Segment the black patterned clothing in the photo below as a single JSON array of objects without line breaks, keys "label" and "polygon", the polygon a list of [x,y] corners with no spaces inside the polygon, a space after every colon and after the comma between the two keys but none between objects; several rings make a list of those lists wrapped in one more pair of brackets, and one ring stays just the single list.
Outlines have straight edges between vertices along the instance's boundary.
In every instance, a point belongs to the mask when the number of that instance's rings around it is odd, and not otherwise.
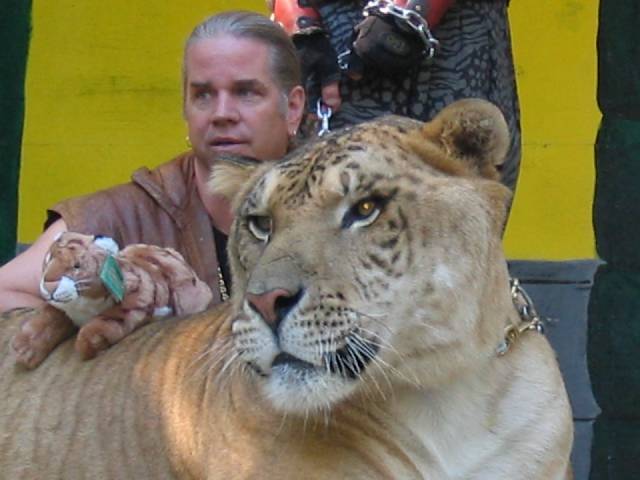
[{"label": "black patterned clothing", "polygon": [[[331,119],[331,129],[362,122],[387,113],[399,114],[424,121],[430,120],[444,107],[455,100],[470,97],[483,98],[497,105],[504,114],[511,133],[511,145],[501,172],[503,183],[514,190],[517,182],[521,152],[519,109],[512,56],[506,0],[458,0],[445,14],[441,22],[432,32],[442,46],[432,61],[425,59],[411,71],[401,78],[386,76],[383,72],[366,70],[362,79],[356,82],[343,75],[341,81],[342,107]],[[362,10],[366,2],[346,1],[329,2],[318,9],[331,42],[337,53],[351,49],[353,27],[363,19]]]}]

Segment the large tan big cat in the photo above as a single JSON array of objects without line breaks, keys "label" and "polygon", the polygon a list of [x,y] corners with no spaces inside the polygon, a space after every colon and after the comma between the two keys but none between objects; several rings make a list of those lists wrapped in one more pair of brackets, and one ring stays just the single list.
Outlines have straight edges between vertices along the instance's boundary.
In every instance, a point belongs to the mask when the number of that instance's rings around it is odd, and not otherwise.
[{"label": "large tan big cat", "polygon": [[481,101],[464,101],[450,106],[428,125],[389,117],[326,137],[277,163],[221,162],[214,172],[214,188],[234,197],[236,220],[230,236],[230,256],[234,277],[232,301],[218,309],[180,320],[160,320],[136,332],[94,360],[82,363],[74,353],[71,341],[60,346],[34,372],[15,367],[8,341],[17,329],[19,318],[2,320],[2,362],[0,369],[0,470],[3,478],[124,479],[422,479],[549,480],[570,478],[569,455],[573,438],[570,408],[554,354],[543,335],[529,330],[505,344],[505,328],[523,323],[512,302],[501,239],[509,192],[496,181],[495,165],[503,159],[509,134],[501,115],[493,106]]}]

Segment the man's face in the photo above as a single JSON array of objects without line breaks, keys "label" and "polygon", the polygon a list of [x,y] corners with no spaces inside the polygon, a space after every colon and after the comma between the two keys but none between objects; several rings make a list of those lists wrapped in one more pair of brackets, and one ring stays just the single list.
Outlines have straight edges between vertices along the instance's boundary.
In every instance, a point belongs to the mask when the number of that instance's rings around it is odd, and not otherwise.
[{"label": "man's face", "polygon": [[304,94],[301,87],[295,87],[286,99],[272,77],[270,70],[269,51],[267,46],[253,39],[244,39],[226,35],[221,35],[213,38],[198,41],[189,47],[185,58],[186,76],[184,107],[184,115],[188,125],[190,140],[197,157],[210,164],[219,153],[231,153],[254,157],[261,160],[277,159],[286,153],[289,135],[298,127],[304,105]]}]

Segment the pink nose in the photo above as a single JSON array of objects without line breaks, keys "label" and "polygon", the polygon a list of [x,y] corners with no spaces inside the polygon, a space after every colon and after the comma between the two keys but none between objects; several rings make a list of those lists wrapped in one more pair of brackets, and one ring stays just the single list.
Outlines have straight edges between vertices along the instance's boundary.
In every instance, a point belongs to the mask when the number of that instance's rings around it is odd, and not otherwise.
[{"label": "pink nose", "polygon": [[300,297],[300,294],[293,294],[287,290],[282,288],[277,288],[261,294],[247,293],[247,299],[251,307],[260,314],[267,323],[273,328],[277,327],[280,322],[286,315],[291,308],[296,304]]}]

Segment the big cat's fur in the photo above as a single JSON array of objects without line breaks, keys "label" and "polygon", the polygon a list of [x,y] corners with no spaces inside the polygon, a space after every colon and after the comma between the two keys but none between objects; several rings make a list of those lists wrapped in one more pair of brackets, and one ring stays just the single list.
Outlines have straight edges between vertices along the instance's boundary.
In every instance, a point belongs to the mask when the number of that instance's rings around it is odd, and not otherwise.
[{"label": "big cat's fur", "polygon": [[[235,289],[228,305],[181,320],[160,320],[136,332],[91,362],[78,362],[69,343],[63,344],[35,371],[23,371],[14,367],[5,339],[0,363],[0,470],[7,478],[196,479],[297,479],[562,480],[570,478],[569,456],[572,442],[571,412],[554,354],[543,335],[525,331],[502,356],[497,353],[507,327],[522,322],[513,304],[501,241],[510,193],[496,181],[495,166],[502,161],[509,136],[501,113],[486,101],[468,100],[451,105],[428,125],[392,116],[330,135],[273,163],[221,162],[213,174],[213,188],[232,198],[236,216],[228,244]],[[2,322],[2,338],[9,338],[18,329],[18,318]]]}]

